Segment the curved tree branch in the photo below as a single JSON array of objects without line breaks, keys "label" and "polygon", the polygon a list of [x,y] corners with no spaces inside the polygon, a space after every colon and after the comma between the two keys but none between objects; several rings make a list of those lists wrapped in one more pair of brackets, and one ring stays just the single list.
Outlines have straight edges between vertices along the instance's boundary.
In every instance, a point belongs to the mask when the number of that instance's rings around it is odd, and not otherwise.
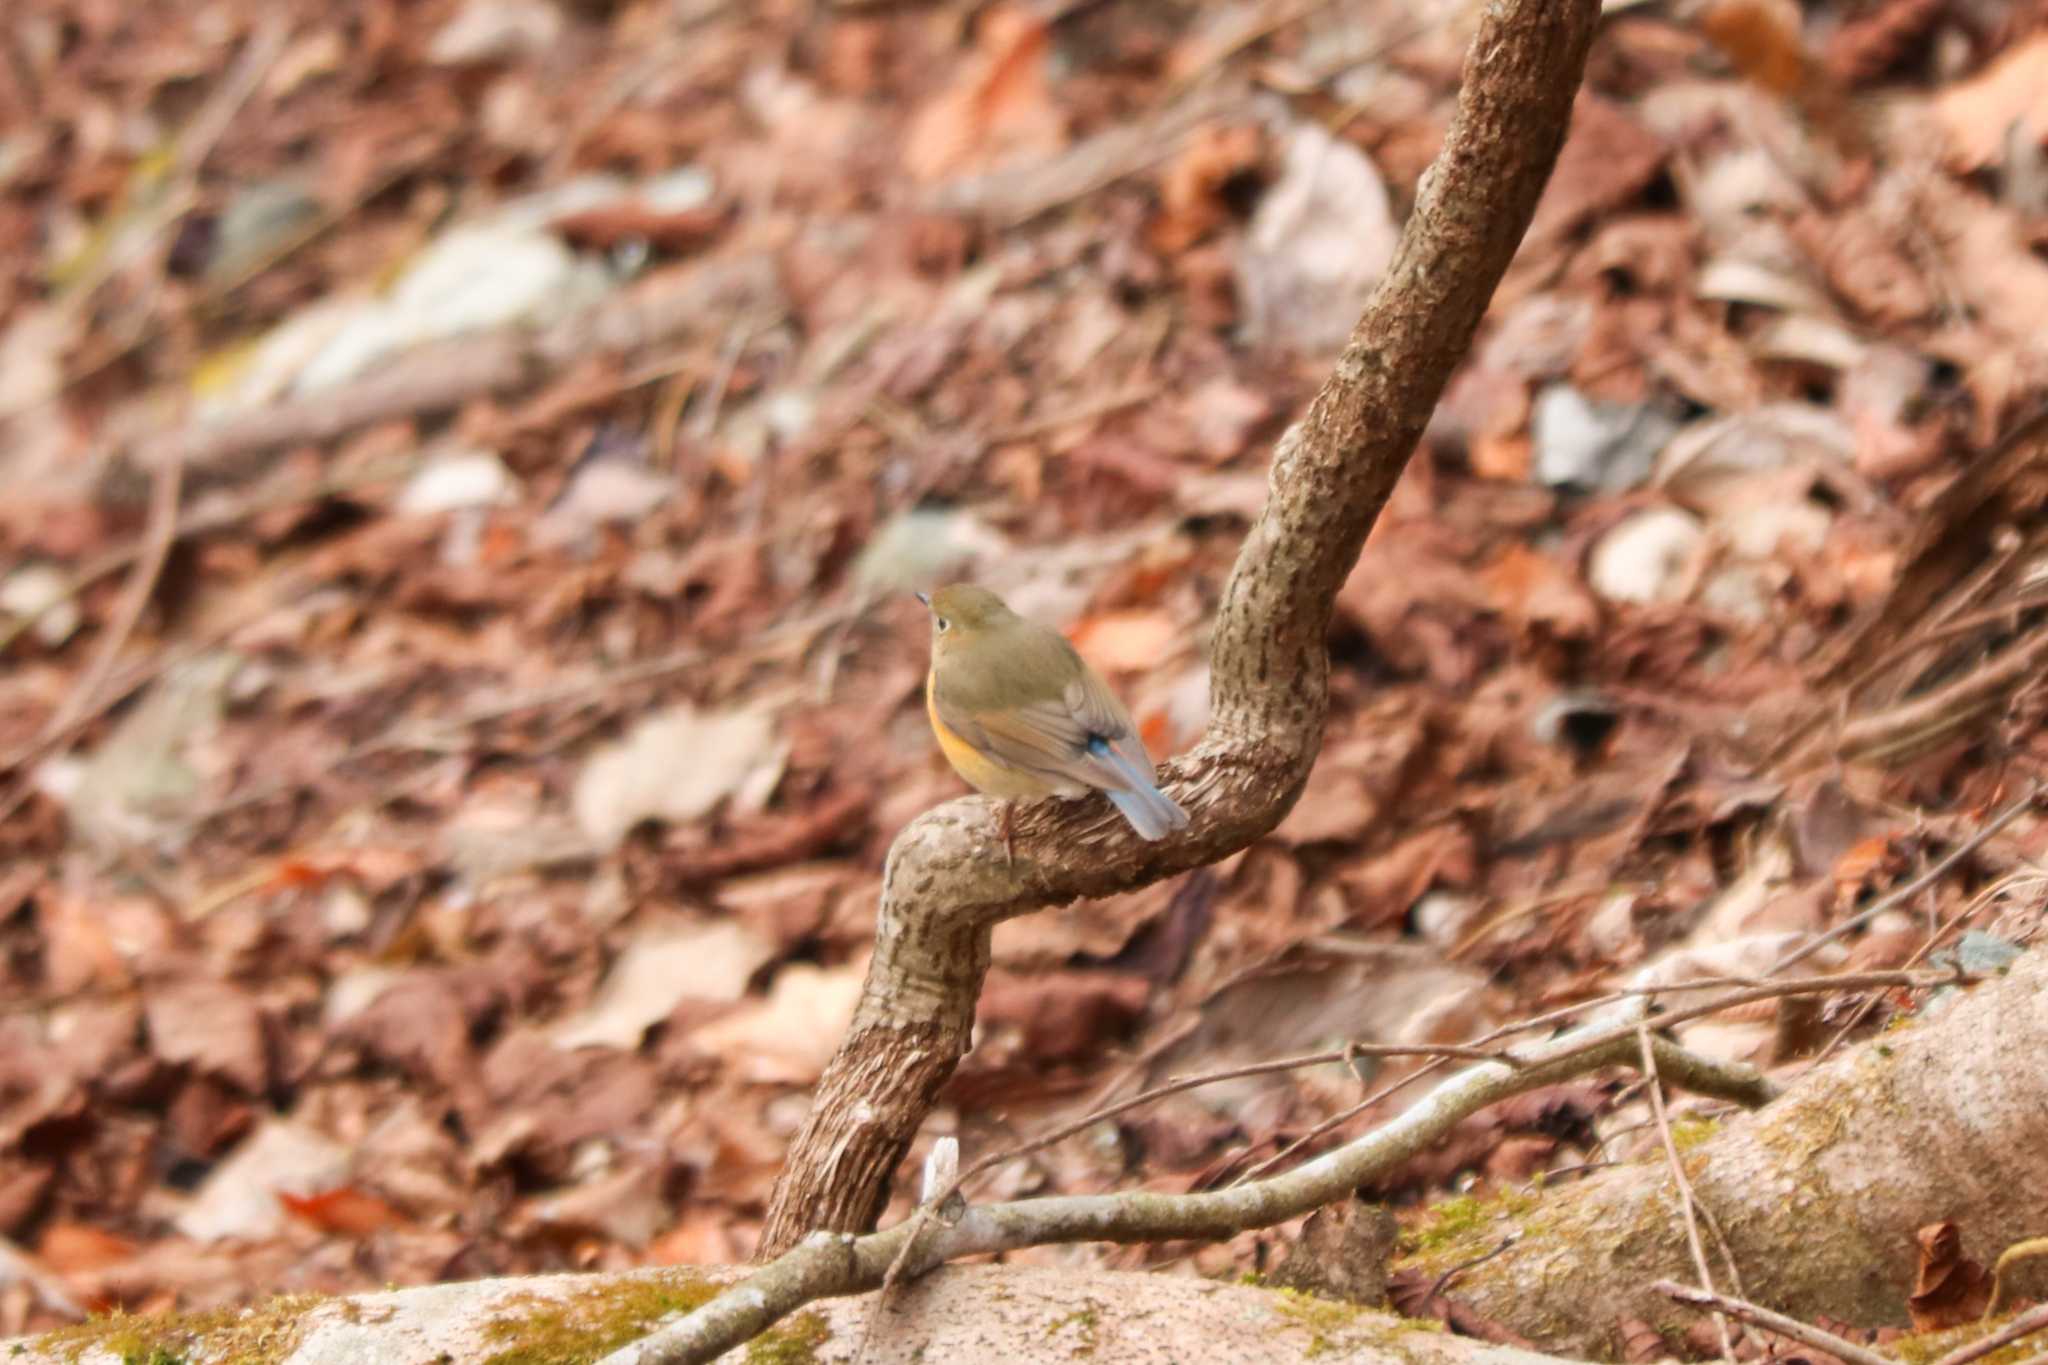
[{"label": "curved tree branch", "polygon": [[1005,865],[992,802],[974,798],[951,802],[914,820],[892,846],[884,874],[875,952],[854,1021],[825,1074],[772,1198],[760,1254],[773,1257],[814,1229],[858,1233],[875,1225],[894,1169],[965,1049],[996,922],[1046,906],[1122,892],[1225,857],[1272,830],[1300,795],[1320,745],[1326,706],[1327,630],[1334,600],[1522,237],[1562,142],[1599,9],[1597,0],[1499,0],[1486,8],[1468,60],[1458,111],[1392,259],[1328,381],[1274,450],[1267,504],[1248,534],[1223,593],[1213,637],[1211,728],[1201,747],[1162,766],[1163,785],[1194,817],[1191,831],[1157,844],[1138,841],[1104,801],[1038,803],[1018,814],[1014,864]]}]

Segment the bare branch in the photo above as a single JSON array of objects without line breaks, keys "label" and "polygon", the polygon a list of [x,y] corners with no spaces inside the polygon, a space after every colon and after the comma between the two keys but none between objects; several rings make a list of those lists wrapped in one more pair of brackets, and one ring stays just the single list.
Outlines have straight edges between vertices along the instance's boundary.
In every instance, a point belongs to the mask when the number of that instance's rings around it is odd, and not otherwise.
[{"label": "bare branch", "polygon": [[[1649,1103],[1667,1162],[1673,1175],[1686,1228],[1688,1247],[1700,1280],[1700,1289],[1709,1299],[1718,1297],[1699,1233],[1696,1198],[1690,1181],[1685,1172],[1666,1113],[1653,1041],[1647,1026],[1638,1023],[1637,1036]],[[1724,1311],[1715,1310],[1714,1319],[1724,1360],[1733,1365],[1734,1351]]]},{"label": "bare branch", "polygon": [[1047,906],[1123,892],[1230,855],[1274,828],[1300,794],[1322,739],[1328,665],[1326,636],[1334,600],[1526,228],[1563,138],[1598,12],[1596,0],[1510,0],[1487,8],[1471,51],[1457,114],[1388,268],[1326,385],[1274,450],[1267,505],[1249,532],[1223,592],[1213,636],[1211,729],[1202,747],[1163,766],[1162,784],[1194,817],[1192,830],[1156,844],[1137,840],[1102,800],[1036,803],[1018,814],[1013,865],[1000,856],[995,804],[978,798],[950,803],[913,820],[893,845],[886,865],[874,953],[856,1018],[822,1080],[771,1202],[761,1250],[773,1256],[814,1227],[856,1232],[874,1226],[892,1173],[965,1048],[996,922]]},{"label": "bare branch", "polygon": [[[1173,1196],[1145,1192],[1045,1198],[963,1208],[956,1219],[915,1217],[874,1235],[817,1232],[702,1307],[605,1359],[599,1365],[683,1365],[705,1361],[754,1337],[788,1314],[819,1298],[862,1292],[881,1286],[906,1245],[916,1239],[905,1270],[913,1276],[952,1259],[1042,1245],[1082,1241],[1135,1242],[1217,1238],[1280,1223],[1338,1199],[1423,1150],[1475,1111],[1501,1100],[1608,1066],[1636,1064],[1640,1060],[1634,1028],[1641,1011],[1636,1006],[1618,1028],[1603,1020],[1521,1053],[1521,1066],[1489,1061],[1451,1077],[1393,1121],[1280,1176],[1219,1191]],[[1660,1067],[1670,1060],[1672,1074],[1716,1078],[1719,1092],[1763,1093],[1766,1083],[1750,1067],[1713,1061],[1659,1040],[1655,1046]]]},{"label": "bare branch", "polygon": [[1959,1347],[1939,1359],[1934,1365],[1965,1365],[1993,1352],[2018,1339],[2048,1328],[2048,1304],[2038,1305],[2015,1317],[2001,1329],[1978,1340]]},{"label": "bare branch", "polygon": [[1837,1356],[1849,1365],[1898,1365],[1887,1357],[1817,1327],[1739,1299],[1669,1281],[1658,1281],[1651,1288],[1676,1300],[1740,1319],[1771,1332]]}]

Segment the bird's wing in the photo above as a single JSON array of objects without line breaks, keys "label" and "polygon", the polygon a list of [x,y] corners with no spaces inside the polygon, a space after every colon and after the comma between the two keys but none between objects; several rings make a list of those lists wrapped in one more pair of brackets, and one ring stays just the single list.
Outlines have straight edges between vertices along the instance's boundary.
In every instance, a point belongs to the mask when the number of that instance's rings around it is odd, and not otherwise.
[{"label": "bird's wing", "polygon": [[944,723],[985,755],[1008,766],[1038,774],[1054,782],[1069,782],[1108,791],[1139,790],[1150,785],[1153,769],[1121,703],[1091,671],[1076,679],[1058,699],[998,709],[971,709],[947,698],[944,687],[935,692],[934,702]]}]

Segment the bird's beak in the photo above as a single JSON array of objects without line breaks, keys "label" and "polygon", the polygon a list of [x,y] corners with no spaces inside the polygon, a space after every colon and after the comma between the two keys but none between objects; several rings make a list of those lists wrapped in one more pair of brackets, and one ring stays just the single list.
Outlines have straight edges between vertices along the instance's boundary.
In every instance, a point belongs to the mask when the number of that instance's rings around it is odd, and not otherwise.
[{"label": "bird's beak", "polygon": [[923,604],[929,609],[930,603],[929,596],[925,593],[920,591],[913,594]]}]

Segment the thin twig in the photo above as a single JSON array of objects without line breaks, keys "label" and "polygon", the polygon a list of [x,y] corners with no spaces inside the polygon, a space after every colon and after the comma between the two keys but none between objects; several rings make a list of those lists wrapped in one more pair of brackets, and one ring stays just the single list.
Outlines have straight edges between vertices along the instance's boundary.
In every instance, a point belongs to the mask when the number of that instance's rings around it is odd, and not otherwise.
[{"label": "thin twig", "polygon": [[[1937,928],[1901,965],[1901,970],[1910,970],[1920,964],[1959,926],[1977,912],[1984,900],[1984,895],[1980,894]],[[1876,1006],[1880,997],[1873,995],[1858,1003],[1851,1012],[1848,1019],[1812,1060],[1817,1065],[1832,1056],[1862,1024]],[[2006,879],[2001,879],[1991,890],[2005,884]]]},{"label": "thin twig", "polygon": [[1448,1059],[1439,1058],[1426,1063],[1415,1071],[1366,1096],[1347,1108],[1323,1120],[1264,1160],[1248,1168],[1231,1183],[1233,1188],[1260,1178],[1281,1165],[1311,1144],[1415,1082],[1443,1071]]},{"label": "thin twig", "polygon": [[1098,1123],[1172,1095],[1216,1083],[1346,1060],[1353,1056],[1394,1057],[1415,1056],[1497,1062],[1519,1068],[1520,1061],[1504,1053],[1462,1045],[1392,1045],[1352,1043],[1345,1048],[1178,1077],[1129,1098],[1095,1110],[1035,1138],[977,1161],[963,1173],[963,1180],[1001,1163],[1030,1155],[1084,1131]]},{"label": "thin twig", "polygon": [[[1717,1293],[1699,1233],[1695,1194],[1677,1148],[1664,1103],[1652,1037],[1647,1026],[1639,1022],[1637,1032],[1642,1071],[1648,1082],[1645,1088],[1651,1110],[1678,1195],[1685,1226],[1688,1247],[1700,1280],[1700,1289],[1711,1295]],[[1725,1314],[1717,1311],[1713,1314],[1724,1360],[1733,1365],[1734,1349]]]},{"label": "thin twig", "polygon": [[[1971,979],[1960,974],[1939,975],[1904,972],[1870,972],[1769,982],[1749,977],[1710,977],[1682,983],[1623,989],[1501,1026],[1468,1041],[1464,1046],[1481,1048],[1509,1035],[1558,1024],[1590,1010],[1613,1006],[1637,998],[1734,986],[1742,989],[1729,996],[1657,1018],[1660,1028],[1716,1013],[1726,1008],[1767,999],[1879,987],[1916,988],[1955,984]],[[1234,1184],[1241,1184],[1260,1177],[1314,1141],[1342,1125],[1399,1090],[1444,1068],[1444,1059],[1437,1059],[1322,1122],[1264,1161],[1248,1169]]]},{"label": "thin twig", "polygon": [[1519,1236],[1511,1235],[1503,1238],[1499,1244],[1491,1250],[1478,1256],[1459,1263],[1444,1271],[1431,1286],[1424,1298],[1425,1303],[1443,1295],[1456,1278],[1474,1268],[1497,1258],[1513,1248],[1520,1240]]},{"label": "thin twig", "polygon": [[[1478,1064],[1448,1079],[1398,1117],[1309,1164],[1254,1186],[1173,1196],[1152,1193],[1054,1197],[964,1208],[955,1222],[915,1218],[873,1235],[816,1233],[692,1312],[604,1358],[600,1365],[671,1365],[714,1358],[814,1299],[872,1289],[884,1280],[914,1234],[933,1228],[906,1260],[908,1274],[963,1256],[1075,1241],[1135,1242],[1217,1237],[1294,1218],[1376,1177],[1487,1105],[1611,1065],[1628,1065],[1634,1054],[1634,1035],[1591,1025],[1528,1051],[1519,1070],[1494,1061]],[[1750,1069],[1694,1056],[1689,1071],[1756,1078]],[[1658,1039],[1658,1058],[1666,1072],[1682,1050]],[[935,1208],[946,1203],[943,1194],[928,1202]]]},{"label": "thin twig", "polygon": [[2018,1315],[1997,1331],[1976,1341],[1957,1348],[1937,1360],[1933,1365],[1966,1365],[2020,1338],[2048,1328],[2048,1303],[2034,1307]]},{"label": "thin twig", "polygon": [[1653,1290],[1676,1300],[1732,1316],[1771,1332],[1834,1355],[1850,1365],[1899,1365],[1895,1361],[1820,1328],[1742,1300],[1661,1279],[1650,1286]]}]

